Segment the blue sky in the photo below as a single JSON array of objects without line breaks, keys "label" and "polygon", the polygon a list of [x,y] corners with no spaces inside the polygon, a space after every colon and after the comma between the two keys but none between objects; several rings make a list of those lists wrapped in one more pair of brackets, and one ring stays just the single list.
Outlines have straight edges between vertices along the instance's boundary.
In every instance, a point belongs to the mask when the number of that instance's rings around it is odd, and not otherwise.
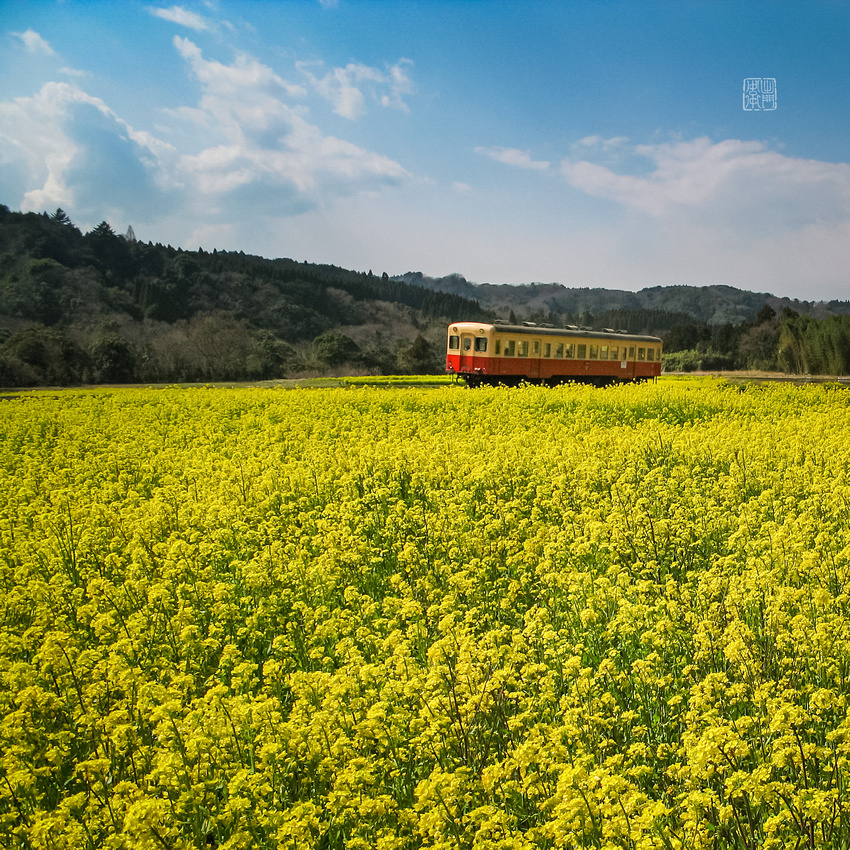
[{"label": "blue sky", "polygon": [[[617,2],[457,0],[321,0],[188,2],[178,5],[120,0],[3,2],[0,9],[0,201],[14,210],[65,210],[84,232],[105,219],[120,233],[132,225],[138,238],[193,249],[229,249],[394,274],[415,270],[436,276],[458,271],[477,283],[546,282],[636,290],[647,286],[724,284],[805,299],[850,298],[850,4],[843,2],[687,2]],[[745,79],[776,79],[775,109],[744,109],[743,86]]]}]

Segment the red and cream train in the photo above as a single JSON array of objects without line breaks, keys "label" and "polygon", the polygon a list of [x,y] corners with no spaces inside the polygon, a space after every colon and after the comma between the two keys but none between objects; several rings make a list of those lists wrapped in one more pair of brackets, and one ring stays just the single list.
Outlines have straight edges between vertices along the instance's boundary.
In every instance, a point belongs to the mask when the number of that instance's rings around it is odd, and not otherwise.
[{"label": "red and cream train", "polygon": [[662,340],[657,337],[610,330],[596,331],[570,326],[559,328],[531,323],[511,324],[497,321],[493,324],[473,322],[455,322],[448,326],[446,371],[462,378],[472,387],[487,383],[513,385],[523,382],[554,384],[571,381],[589,383],[599,386],[613,383],[643,381],[659,377],[661,370]]}]

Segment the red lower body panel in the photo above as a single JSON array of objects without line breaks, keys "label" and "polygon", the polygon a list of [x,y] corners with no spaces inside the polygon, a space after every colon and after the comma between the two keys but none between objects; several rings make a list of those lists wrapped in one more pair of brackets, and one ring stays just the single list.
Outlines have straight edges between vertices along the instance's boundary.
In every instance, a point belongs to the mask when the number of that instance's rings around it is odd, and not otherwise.
[{"label": "red lower body panel", "polygon": [[593,380],[608,379],[616,381],[644,380],[659,377],[661,370],[661,362],[614,361],[515,357],[511,358],[505,357],[470,356],[450,353],[447,358],[445,371],[472,379],[497,381],[501,378],[517,380]]}]

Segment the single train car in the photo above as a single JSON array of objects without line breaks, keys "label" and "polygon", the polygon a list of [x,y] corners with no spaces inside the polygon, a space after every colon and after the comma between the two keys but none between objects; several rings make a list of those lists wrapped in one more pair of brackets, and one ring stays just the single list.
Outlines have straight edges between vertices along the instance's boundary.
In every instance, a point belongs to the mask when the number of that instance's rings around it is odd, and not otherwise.
[{"label": "single train car", "polygon": [[572,326],[560,328],[532,323],[512,324],[497,321],[492,324],[473,322],[454,322],[448,326],[446,371],[464,379],[468,385],[495,384],[515,385],[523,382],[553,384],[568,382],[581,382],[602,386],[614,383],[644,381],[657,378],[661,371],[662,340],[657,337],[607,329],[598,331]]}]

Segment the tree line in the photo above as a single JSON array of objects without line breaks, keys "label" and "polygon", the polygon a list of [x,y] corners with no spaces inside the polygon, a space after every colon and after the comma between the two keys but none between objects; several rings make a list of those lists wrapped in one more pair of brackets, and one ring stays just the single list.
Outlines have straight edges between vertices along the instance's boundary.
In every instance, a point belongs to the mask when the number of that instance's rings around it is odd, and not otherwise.
[{"label": "tree line", "polygon": [[[84,235],[60,208],[53,215],[15,212],[0,204],[0,386],[260,380],[327,373],[417,374],[442,372],[446,323],[460,318],[489,320],[503,313],[518,321],[512,310],[493,312],[462,296],[379,275],[283,258],[267,259],[233,251],[189,251],[118,235],[105,220]],[[593,314],[586,310],[535,310],[518,319],[661,335],[665,345],[664,366],[668,371],[756,369],[816,374],[850,373],[850,315],[817,319],[786,308],[779,314],[767,304],[749,321],[709,324],[681,311],[656,309],[611,309]]]},{"label": "tree line", "polygon": [[51,215],[14,212],[0,205],[0,386],[66,385],[83,383],[166,382],[269,379],[331,370],[386,374],[439,372],[446,322],[457,316],[486,317],[478,304],[455,295],[429,291],[378,275],[284,258],[271,260],[231,251],[189,251],[118,235],[105,220],[84,235],[61,208]]},{"label": "tree line", "polygon": [[751,321],[713,324],[695,319],[687,313],[657,309],[617,309],[592,313],[588,311],[535,311],[518,319],[513,309],[507,319],[513,322],[524,319],[559,327],[570,325],[600,329],[606,328],[660,336],[664,343],[663,363],[665,370],[678,372],[736,370],[780,371],[793,374],[836,375],[850,374],[850,315],[835,315],[820,319],[800,314],[788,308],[779,313],[766,303]]},{"label": "tree line", "polygon": [[850,375],[850,315],[837,315],[819,319],[786,309],[779,314],[766,304],[753,321],[732,325],[709,326],[702,323],[687,323],[675,326],[665,336],[665,367],[671,371],[742,369],[818,375]]}]

